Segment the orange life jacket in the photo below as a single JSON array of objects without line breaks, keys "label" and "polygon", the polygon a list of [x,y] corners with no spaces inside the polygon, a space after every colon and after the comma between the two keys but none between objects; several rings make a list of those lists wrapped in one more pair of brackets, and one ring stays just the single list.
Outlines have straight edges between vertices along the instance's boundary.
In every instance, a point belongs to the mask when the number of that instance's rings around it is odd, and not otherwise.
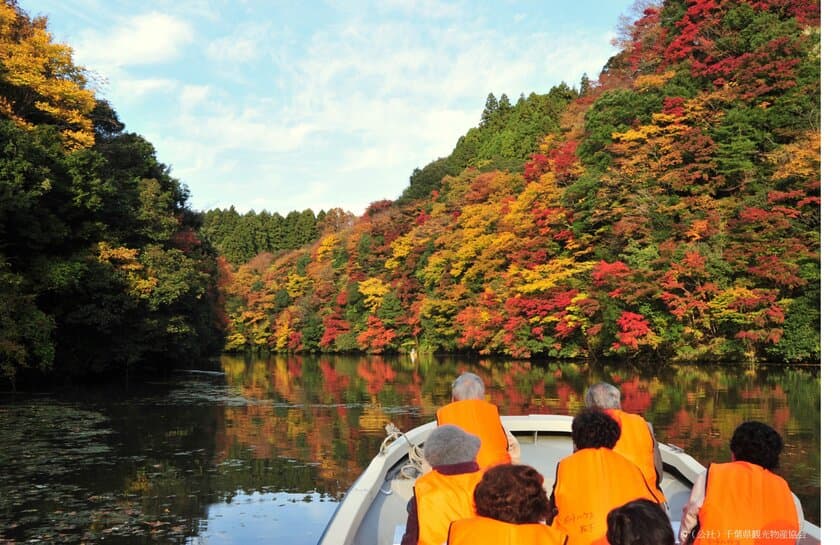
[{"label": "orange life jacket", "polygon": [[482,469],[501,463],[510,463],[511,459],[508,450],[508,440],[500,419],[498,408],[493,404],[483,400],[462,400],[447,404],[437,410],[437,421],[438,425],[452,424],[461,427],[464,431],[477,436],[481,439],[481,446],[476,459],[477,462]]},{"label": "orange life jacket", "polygon": [[656,497],[658,502],[663,504],[665,497],[659,486],[654,459],[653,451],[654,447],[653,438],[647,423],[641,416],[616,409],[610,409],[605,412],[618,422],[621,429],[621,435],[613,450],[627,458],[639,467],[645,477],[649,487]]},{"label": "orange life jacket", "polygon": [[418,538],[418,545],[439,545],[446,540],[449,526],[452,521],[476,516],[473,496],[475,487],[481,479],[483,472],[477,471],[453,475],[445,475],[433,470],[417,479],[414,488],[419,533]]},{"label": "orange life jacket", "polygon": [[473,518],[459,520],[452,523],[449,530],[448,545],[518,545],[522,544],[539,545],[564,545],[567,539],[565,534],[544,524],[539,523],[517,524],[504,522],[491,518],[478,516]]},{"label": "orange life jacket", "polygon": [[607,448],[586,448],[576,452],[560,461],[557,466],[554,496],[557,513],[552,522],[552,527],[569,535],[568,545],[583,545],[606,544],[606,516],[612,509],[637,499],[657,500],[639,468],[623,456]]},{"label": "orange life jacket", "polygon": [[711,465],[707,473],[706,495],[698,514],[699,526],[694,545],[793,545],[796,541],[799,529],[799,521],[796,507],[789,486],[783,478],[757,465],[742,461]]}]

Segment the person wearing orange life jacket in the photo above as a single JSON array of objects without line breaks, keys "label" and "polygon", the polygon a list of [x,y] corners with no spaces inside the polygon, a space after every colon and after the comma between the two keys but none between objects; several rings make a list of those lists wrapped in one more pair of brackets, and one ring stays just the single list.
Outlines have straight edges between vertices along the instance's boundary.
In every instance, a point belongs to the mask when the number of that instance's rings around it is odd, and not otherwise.
[{"label": "person wearing orange life jacket", "polygon": [[552,527],[569,535],[568,545],[605,545],[607,528],[606,521],[608,513],[615,508],[637,499],[648,499],[658,504],[655,494],[649,487],[640,469],[628,459],[612,450],[621,433],[618,423],[604,412],[596,409],[585,409],[573,419],[572,426],[573,453],[559,461],[556,472],[556,479],[551,498],[554,509]]},{"label": "person wearing orange life jacket", "polygon": [[796,542],[804,522],[801,504],[784,479],[772,472],[777,468],[783,444],[781,436],[771,427],[761,422],[747,421],[737,427],[730,441],[733,462],[710,465],[708,471],[697,479],[683,511],[679,535],[680,544],[709,545],[792,545]]},{"label": "person wearing orange life jacket", "polygon": [[432,470],[416,479],[413,496],[407,505],[408,515],[405,532],[401,545],[439,545],[445,542],[450,523],[454,520],[475,516],[473,491],[483,475],[475,459],[480,447],[480,439],[453,425],[445,425],[437,428],[430,433],[423,446],[423,451],[426,461],[432,466]]},{"label": "person wearing orange life jacket", "polygon": [[495,405],[485,400],[485,389],[483,381],[479,376],[469,372],[464,372],[453,383],[450,403],[440,408],[436,413],[438,425],[450,424],[456,425],[480,438],[482,443],[477,459],[479,466],[485,468],[501,463],[519,463],[519,443],[502,425],[498,409]]},{"label": "person wearing orange life jacket", "polygon": [[447,545],[513,545],[527,543],[533,545],[565,545],[566,535],[544,524],[551,510],[549,501],[543,486],[543,476],[531,466],[523,465],[500,464],[488,469],[475,489],[474,496],[477,516],[452,522],[449,529]]},{"label": "person wearing orange life jacket", "polygon": [[666,499],[660,487],[661,478],[663,474],[661,456],[652,426],[639,415],[625,412],[621,410],[621,391],[613,385],[604,382],[600,382],[590,387],[585,394],[585,403],[587,407],[593,407],[601,409],[612,417],[619,423],[621,434],[613,450],[623,455],[638,466],[644,474],[649,486],[654,493],[659,503],[664,503]]}]

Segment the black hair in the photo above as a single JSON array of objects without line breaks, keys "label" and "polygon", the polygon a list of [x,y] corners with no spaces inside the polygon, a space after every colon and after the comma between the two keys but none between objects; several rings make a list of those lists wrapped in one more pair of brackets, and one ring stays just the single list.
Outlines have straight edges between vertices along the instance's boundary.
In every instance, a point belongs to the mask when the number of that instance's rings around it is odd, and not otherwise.
[{"label": "black hair", "polygon": [[572,421],[572,438],[575,446],[578,450],[586,448],[613,448],[620,437],[621,431],[619,424],[608,414],[600,410],[592,408],[583,409]]},{"label": "black hair", "polygon": [[744,461],[758,465],[769,470],[775,470],[779,464],[779,459],[783,446],[782,436],[771,427],[761,422],[755,421],[746,421],[736,428],[730,441],[730,449],[736,461]]},{"label": "black hair", "polygon": [[659,504],[645,499],[639,499],[613,509],[607,514],[607,540],[610,545],[673,545],[675,541],[674,532],[668,517]]}]

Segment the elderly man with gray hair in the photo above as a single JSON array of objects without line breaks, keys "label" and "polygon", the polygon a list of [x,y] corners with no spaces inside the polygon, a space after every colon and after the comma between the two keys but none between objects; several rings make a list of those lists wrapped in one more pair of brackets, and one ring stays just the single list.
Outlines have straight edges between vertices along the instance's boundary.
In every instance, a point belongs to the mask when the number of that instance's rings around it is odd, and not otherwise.
[{"label": "elderly man with gray hair", "polygon": [[405,532],[401,545],[439,545],[446,542],[449,526],[452,521],[475,516],[474,491],[483,474],[476,462],[476,456],[481,445],[480,439],[453,425],[443,425],[431,432],[423,447],[424,457],[433,469],[417,479],[414,488],[414,496],[407,505],[408,515]]},{"label": "elderly man with gray hair", "polygon": [[599,408],[612,417],[620,426],[621,434],[613,450],[631,461],[642,470],[649,487],[654,493],[659,503],[665,503],[665,497],[660,487],[662,473],[662,460],[651,424],[639,415],[625,412],[621,408],[621,391],[613,385],[604,382],[600,382],[590,387],[585,394],[585,403],[587,408]]},{"label": "elderly man with gray hair", "polygon": [[481,448],[477,457],[477,462],[482,469],[501,463],[519,463],[519,442],[502,425],[498,409],[495,405],[485,400],[485,387],[482,379],[474,373],[464,371],[453,383],[450,403],[440,408],[436,413],[438,425],[449,424],[457,425],[466,431],[481,438]]}]

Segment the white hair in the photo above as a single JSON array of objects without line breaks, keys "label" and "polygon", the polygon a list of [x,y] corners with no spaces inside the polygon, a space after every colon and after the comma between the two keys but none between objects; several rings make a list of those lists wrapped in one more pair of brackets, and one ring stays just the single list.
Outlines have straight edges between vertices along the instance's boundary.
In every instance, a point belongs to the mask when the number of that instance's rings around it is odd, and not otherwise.
[{"label": "white hair", "polygon": [[485,388],[482,379],[476,374],[468,372],[464,372],[460,376],[456,378],[452,385],[452,400],[456,401],[474,399],[484,399],[485,393]]},{"label": "white hair", "polygon": [[463,463],[474,461],[481,445],[480,438],[472,434],[466,432],[461,428],[455,425],[444,425],[438,427],[430,433],[423,446],[423,451],[426,461],[433,467]]},{"label": "white hair", "polygon": [[621,394],[619,389],[612,385],[604,382],[600,382],[590,387],[585,394],[585,405],[588,407],[596,407],[602,409],[621,409]]}]

